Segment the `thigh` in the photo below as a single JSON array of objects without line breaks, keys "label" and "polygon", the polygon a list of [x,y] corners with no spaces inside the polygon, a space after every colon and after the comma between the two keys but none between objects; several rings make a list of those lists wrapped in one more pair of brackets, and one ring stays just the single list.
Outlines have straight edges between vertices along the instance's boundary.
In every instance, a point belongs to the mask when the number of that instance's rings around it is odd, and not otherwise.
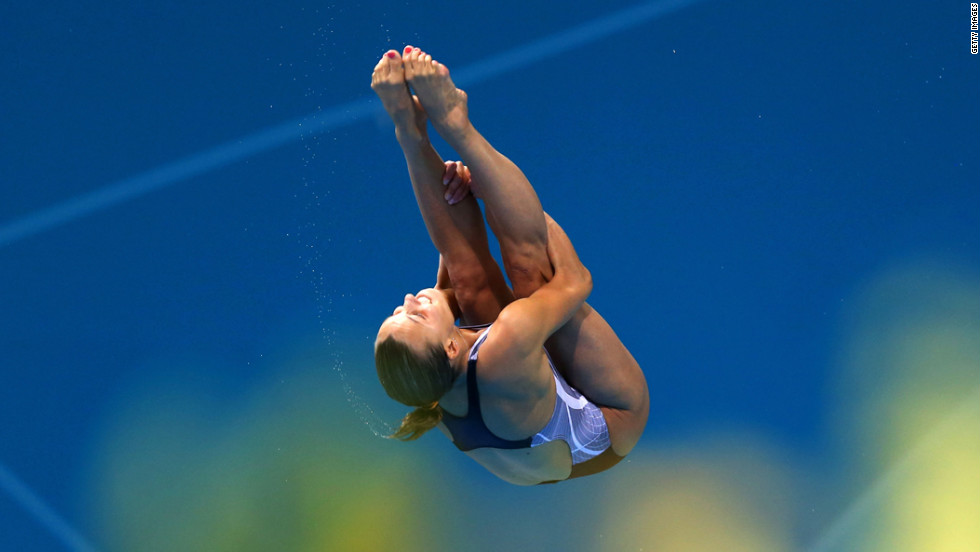
[{"label": "thigh", "polygon": [[[486,212],[486,217],[498,241],[505,270],[516,298],[525,298],[529,296],[553,277],[553,271],[547,251],[547,244],[535,238],[535,234],[524,228],[513,228],[501,225],[494,216],[494,211],[488,208]],[[528,228],[535,228],[532,224]]]},{"label": "thigh", "polygon": [[630,451],[639,439],[647,421],[649,406],[649,394],[644,375],[636,361],[606,321],[586,302],[571,320],[549,338],[546,346],[557,368],[571,385],[602,409],[609,427],[611,440],[616,453],[623,456]]}]

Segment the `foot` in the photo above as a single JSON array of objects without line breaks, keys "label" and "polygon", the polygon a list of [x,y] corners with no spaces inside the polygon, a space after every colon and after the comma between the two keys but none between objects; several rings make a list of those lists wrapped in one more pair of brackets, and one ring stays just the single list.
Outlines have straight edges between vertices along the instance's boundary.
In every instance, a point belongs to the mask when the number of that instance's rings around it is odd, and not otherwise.
[{"label": "foot", "polygon": [[413,136],[424,137],[426,132],[426,115],[417,98],[413,97],[410,92],[406,81],[403,61],[400,55],[395,50],[388,50],[373,70],[371,86],[381,101],[385,109],[395,124],[397,133],[409,132]]},{"label": "foot", "polygon": [[448,68],[418,48],[407,46],[402,57],[405,76],[435,127],[447,139],[446,133],[455,134],[465,129],[469,124],[466,93],[455,86],[450,77]]}]

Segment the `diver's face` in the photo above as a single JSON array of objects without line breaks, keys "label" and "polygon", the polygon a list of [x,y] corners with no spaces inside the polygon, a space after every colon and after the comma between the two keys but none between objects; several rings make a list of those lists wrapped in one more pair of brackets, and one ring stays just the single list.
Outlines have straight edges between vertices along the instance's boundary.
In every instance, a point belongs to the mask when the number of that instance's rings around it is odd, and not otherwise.
[{"label": "diver's face", "polygon": [[445,345],[445,341],[451,338],[455,325],[451,309],[442,294],[435,289],[429,288],[414,294],[406,294],[403,304],[395,308],[392,314],[382,324],[377,337],[377,343],[393,335],[400,341],[407,344],[420,353],[433,345]]}]

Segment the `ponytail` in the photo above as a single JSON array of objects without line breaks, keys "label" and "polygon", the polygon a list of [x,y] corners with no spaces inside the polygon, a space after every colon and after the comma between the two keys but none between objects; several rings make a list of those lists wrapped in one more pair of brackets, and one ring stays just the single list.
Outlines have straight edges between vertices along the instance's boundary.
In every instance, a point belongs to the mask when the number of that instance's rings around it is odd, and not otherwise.
[{"label": "ponytail", "polygon": [[404,417],[399,428],[388,438],[398,439],[404,441],[409,441],[417,439],[423,434],[437,425],[442,420],[442,409],[438,407],[438,402],[426,406],[418,407]]},{"label": "ponytail", "polygon": [[389,396],[405,405],[417,407],[403,418],[400,428],[389,437],[405,441],[414,440],[437,425],[442,420],[442,410],[438,405],[438,401],[451,387],[456,376],[445,351],[440,345],[433,345],[420,357],[415,351],[389,335],[375,346],[375,359],[379,380]]}]

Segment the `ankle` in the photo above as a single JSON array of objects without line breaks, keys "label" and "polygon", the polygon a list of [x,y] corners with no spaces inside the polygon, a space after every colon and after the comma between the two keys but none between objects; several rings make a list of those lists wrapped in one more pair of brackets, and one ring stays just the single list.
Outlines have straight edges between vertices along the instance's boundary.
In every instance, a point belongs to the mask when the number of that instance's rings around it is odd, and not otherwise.
[{"label": "ankle", "polygon": [[403,149],[417,149],[428,144],[429,140],[427,134],[421,131],[415,125],[396,125],[395,131],[397,140]]},{"label": "ankle", "polygon": [[433,127],[444,140],[457,151],[461,151],[460,148],[467,149],[467,145],[472,143],[481,136],[467,118],[463,122],[435,124],[433,120]]}]

